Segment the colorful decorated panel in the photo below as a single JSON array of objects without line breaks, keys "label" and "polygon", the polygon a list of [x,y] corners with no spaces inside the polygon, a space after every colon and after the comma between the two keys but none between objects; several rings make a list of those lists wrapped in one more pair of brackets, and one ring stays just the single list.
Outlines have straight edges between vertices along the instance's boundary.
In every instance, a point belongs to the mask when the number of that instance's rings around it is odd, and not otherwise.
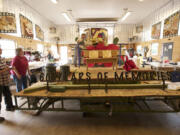
[{"label": "colorful decorated panel", "polygon": [[153,25],[152,28],[152,34],[151,35],[152,39],[159,39],[160,38],[161,30],[161,22],[158,23]]},{"label": "colorful decorated panel", "polygon": [[179,25],[180,17],[180,12],[179,11],[169,17],[164,21],[164,28],[163,37],[166,37],[164,38],[168,37],[177,36],[178,34]]},{"label": "colorful decorated panel", "polygon": [[37,38],[43,41],[44,41],[44,33],[40,27],[41,26],[35,25],[36,37]]},{"label": "colorful decorated panel", "polygon": [[33,37],[33,26],[32,21],[31,21],[27,18],[24,16],[20,14],[20,20],[21,30],[21,34],[23,38],[28,38],[32,39]]},{"label": "colorful decorated panel", "polygon": [[6,12],[0,12],[0,33],[16,33],[17,32],[16,29],[16,23],[15,14],[10,13]]},{"label": "colorful decorated panel", "polygon": [[91,29],[91,33],[92,41],[95,42],[102,42],[107,43],[108,41],[108,30],[103,28],[93,28]]}]

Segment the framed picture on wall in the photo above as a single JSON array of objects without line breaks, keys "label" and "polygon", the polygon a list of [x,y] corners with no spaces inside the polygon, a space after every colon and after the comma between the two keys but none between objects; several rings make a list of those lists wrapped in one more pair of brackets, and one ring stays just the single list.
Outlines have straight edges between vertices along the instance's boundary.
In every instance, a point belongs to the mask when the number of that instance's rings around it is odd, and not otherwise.
[{"label": "framed picture on wall", "polygon": [[10,13],[6,12],[0,12],[0,33],[16,33],[17,32],[16,27],[16,21],[15,14]]},{"label": "framed picture on wall", "polygon": [[152,43],[151,46],[151,55],[154,56],[158,55],[159,45],[158,43]]},{"label": "framed picture on wall", "polygon": [[152,27],[152,31],[151,35],[152,39],[160,39],[161,29],[161,22],[158,23],[153,25]]},{"label": "framed picture on wall", "polygon": [[179,11],[175,13],[169,17],[164,21],[164,25],[163,36],[165,38],[175,36],[179,35],[178,34],[179,27],[180,15],[180,11]]},{"label": "framed picture on wall", "polygon": [[37,38],[43,41],[44,41],[44,33],[41,28],[37,25],[35,25],[36,37]]},{"label": "framed picture on wall", "polygon": [[139,25],[141,26],[136,26],[136,33],[140,33],[143,32],[143,25]]},{"label": "framed picture on wall", "polygon": [[50,27],[49,30],[50,33],[52,34],[56,34],[56,28],[54,27]]},{"label": "framed picture on wall", "polygon": [[21,34],[23,38],[28,38],[33,39],[33,35],[34,37],[33,32],[33,25],[32,21],[31,21],[27,18],[21,14],[20,15],[20,20]]}]

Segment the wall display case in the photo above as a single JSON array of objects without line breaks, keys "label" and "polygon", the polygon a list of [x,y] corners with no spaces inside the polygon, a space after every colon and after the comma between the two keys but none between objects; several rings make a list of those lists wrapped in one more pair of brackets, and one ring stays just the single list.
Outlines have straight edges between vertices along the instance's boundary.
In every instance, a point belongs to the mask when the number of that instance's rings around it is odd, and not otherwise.
[{"label": "wall display case", "polygon": [[20,15],[20,22],[21,30],[21,34],[23,38],[28,38],[33,39],[34,35],[33,34],[33,25],[32,21],[31,21],[27,18],[21,14]]},{"label": "wall display case", "polygon": [[175,13],[169,17],[164,21],[164,26],[163,37],[165,38],[175,36],[179,35],[178,34],[179,27],[180,15],[180,11],[179,11]]},{"label": "wall display case", "polygon": [[153,25],[152,28],[151,38],[154,39],[159,39],[160,38],[161,30],[161,22],[158,23]]},{"label": "wall display case", "polygon": [[16,21],[15,14],[10,13],[6,12],[0,12],[0,33],[16,33],[17,32],[16,27]]}]

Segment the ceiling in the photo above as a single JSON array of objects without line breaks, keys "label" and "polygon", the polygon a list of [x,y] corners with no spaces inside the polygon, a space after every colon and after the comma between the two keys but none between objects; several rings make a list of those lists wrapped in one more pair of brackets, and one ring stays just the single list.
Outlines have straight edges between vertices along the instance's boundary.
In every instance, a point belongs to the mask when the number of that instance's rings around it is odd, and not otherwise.
[{"label": "ceiling", "polygon": [[143,0],[145,1],[141,2],[138,0],[59,0],[58,4],[55,4],[50,1],[52,0],[21,0],[23,1],[37,11],[43,16],[50,20],[51,21],[55,24],[59,25],[62,24],[66,24],[70,23],[60,14],[63,12],[65,12],[70,9],[72,10],[72,13],[75,19],[75,20],[81,18],[118,18],[122,17],[124,8],[128,8],[132,13],[123,23],[131,24],[135,24],[139,23],[146,17],[154,11],[159,8],[171,0]]}]

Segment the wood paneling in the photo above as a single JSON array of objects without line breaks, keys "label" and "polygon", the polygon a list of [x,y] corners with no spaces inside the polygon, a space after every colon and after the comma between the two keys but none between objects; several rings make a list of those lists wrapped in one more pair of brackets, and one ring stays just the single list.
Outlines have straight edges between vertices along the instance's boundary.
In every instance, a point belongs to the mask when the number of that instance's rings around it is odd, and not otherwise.
[{"label": "wood paneling", "polygon": [[175,36],[177,37],[168,38],[164,39],[154,40],[146,42],[142,42],[136,43],[136,47],[138,45],[142,45],[142,47],[149,46],[147,47],[151,48],[151,44],[154,43],[159,43],[158,54],[157,56],[152,56],[153,59],[160,61],[161,59],[162,51],[164,42],[165,43],[172,42],[174,43],[173,52],[172,61],[175,62],[180,61],[180,36]]},{"label": "wood paneling", "polygon": [[23,46],[25,48],[31,47],[32,49],[37,50],[37,44],[43,44],[43,45],[48,47],[51,46],[51,43],[49,43],[41,41],[30,39],[23,38],[9,35],[5,34],[0,34],[0,39],[4,39],[15,40],[13,41],[17,43],[17,46]]}]

